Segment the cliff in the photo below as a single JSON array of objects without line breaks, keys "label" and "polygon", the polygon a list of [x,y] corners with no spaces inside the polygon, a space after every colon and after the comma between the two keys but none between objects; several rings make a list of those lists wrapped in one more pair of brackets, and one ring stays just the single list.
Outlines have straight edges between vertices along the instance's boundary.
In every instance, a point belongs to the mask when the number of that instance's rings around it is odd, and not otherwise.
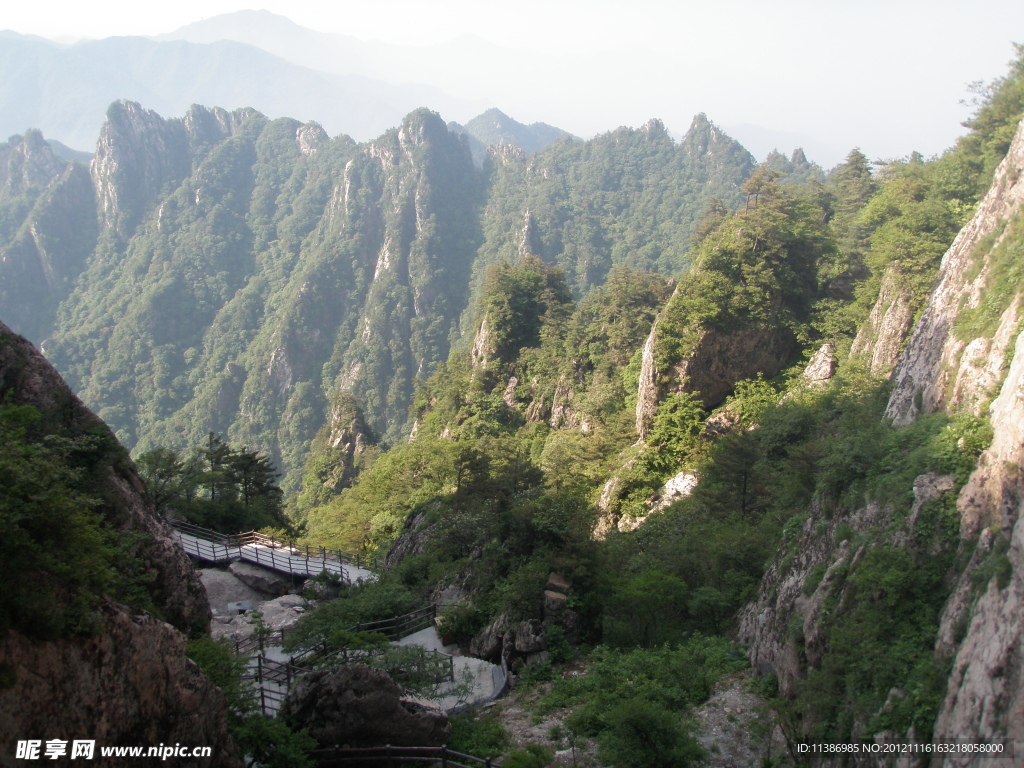
[{"label": "cliff", "polygon": [[[72,394],[52,367],[30,344],[0,324],[0,391],[10,484],[3,503],[16,505],[20,514],[4,521],[4,540],[18,550],[4,556],[5,579],[9,585],[2,601],[0,664],[8,684],[0,693],[0,730],[27,738],[96,739],[99,746],[175,744],[213,745],[215,754],[209,765],[238,765],[227,730],[223,696],[184,655],[185,633],[208,631],[210,612],[203,588],[167,525],[157,518],[137,472],[109,429]],[[47,484],[58,493],[50,498],[34,484],[39,460],[48,461]],[[66,515],[44,522],[41,516]]]},{"label": "cliff", "polygon": [[[777,675],[781,692],[792,696],[813,678],[818,686],[839,663],[829,658],[855,631],[840,616],[863,616],[896,598],[920,603],[919,625],[932,627],[912,642],[930,642],[935,651],[923,654],[915,676],[930,668],[931,684],[919,677],[893,685],[882,707],[863,714],[854,728],[866,728],[867,721],[901,723],[882,737],[900,741],[929,738],[934,741],[1015,739],[1019,747],[1024,736],[1024,703],[1021,605],[1024,600],[1024,527],[1019,523],[1024,459],[1024,342],[1018,313],[1024,286],[1016,276],[1024,237],[1020,226],[1024,189],[1024,123],[974,215],[945,253],[937,281],[892,374],[893,386],[883,412],[911,447],[931,430],[943,428],[954,442],[947,473],[928,472],[914,477],[908,495],[891,492],[862,495],[860,503],[824,509],[828,496],[815,499],[766,573],[757,599],[740,614],[740,638],[747,642],[755,671]],[[871,371],[885,372],[899,347],[907,316],[887,275],[878,304],[858,338],[856,351],[872,354]],[[878,470],[898,473],[910,454],[892,453]],[[949,757],[940,765],[965,766],[965,761]],[[902,571],[902,584],[885,580]],[[890,428],[879,423],[877,435]],[[934,722],[920,713],[931,710]],[[990,763],[1010,766],[1010,759]]]}]

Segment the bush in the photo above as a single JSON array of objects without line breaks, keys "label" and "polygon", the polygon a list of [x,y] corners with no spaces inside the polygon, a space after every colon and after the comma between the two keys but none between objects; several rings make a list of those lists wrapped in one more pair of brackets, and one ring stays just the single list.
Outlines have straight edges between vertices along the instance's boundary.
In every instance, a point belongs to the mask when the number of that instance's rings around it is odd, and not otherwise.
[{"label": "bush", "polygon": [[468,712],[451,716],[449,720],[451,727],[451,734],[448,745],[450,749],[466,754],[486,758],[503,754],[510,744],[511,740],[502,722],[492,710],[481,716],[473,712]]},{"label": "bush", "polygon": [[522,750],[512,751],[502,763],[502,768],[545,768],[551,764],[554,757],[553,751],[540,745],[530,743]]},{"label": "bush", "polygon": [[599,736],[599,756],[602,761],[620,768],[685,768],[696,764],[704,758],[704,752],[696,740],[683,726],[678,715],[653,702],[637,697],[623,702],[608,713],[607,720],[611,726]]}]

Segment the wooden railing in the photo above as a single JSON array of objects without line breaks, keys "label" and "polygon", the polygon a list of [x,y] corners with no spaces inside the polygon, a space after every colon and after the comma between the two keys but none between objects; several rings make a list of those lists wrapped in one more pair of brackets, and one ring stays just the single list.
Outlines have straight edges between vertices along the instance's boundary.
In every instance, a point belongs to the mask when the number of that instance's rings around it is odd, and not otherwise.
[{"label": "wooden railing", "polygon": [[372,763],[389,768],[409,762],[414,762],[439,764],[443,768],[500,768],[500,764],[491,758],[483,759],[457,752],[444,747],[409,747],[385,746],[372,748],[334,748],[314,750],[309,754],[321,768],[349,765],[353,763],[364,764]]},{"label": "wooden railing", "polygon": [[379,621],[362,623],[358,624],[349,631],[355,632],[374,632],[386,635],[389,640],[395,641],[432,626],[436,617],[436,606],[431,605],[415,610],[405,615]]},{"label": "wooden railing", "polygon": [[[373,572],[381,572],[385,566],[383,560],[378,557],[321,547],[314,547],[289,540],[279,540],[256,531],[227,535],[180,520],[169,520],[170,524],[180,532],[207,543],[199,543],[197,556],[212,562],[232,559],[233,550],[245,548],[249,556],[240,555],[245,559],[274,569],[314,576],[325,570],[332,573],[345,573],[342,564],[352,565]],[[304,559],[310,562],[304,570],[299,562]]]}]

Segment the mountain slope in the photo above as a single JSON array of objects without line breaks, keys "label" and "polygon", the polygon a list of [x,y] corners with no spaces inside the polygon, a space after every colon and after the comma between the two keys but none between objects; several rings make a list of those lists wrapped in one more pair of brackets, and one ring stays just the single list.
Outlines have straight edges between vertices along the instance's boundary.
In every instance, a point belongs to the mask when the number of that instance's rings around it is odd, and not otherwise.
[{"label": "mountain slope", "polygon": [[[126,443],[138,451],[162,444],[180,447],[201,442],[209,430],[268,452],[286,473],[286,486],[294,489],[311,439],[320,427],[329,402],[340,390],[356,395],[372,432],[394,441],[404,433],[415,380],[427,378],[464,332],[488,267],[528,251],[565,267],[572,290],[586,294],[616,265],[678,270],[700,212],[715,195],[734,201],[753,160],[702,116],[679,146],[656,121],[639,130],[623,129],[585,143],[560,141],[528,159],[510,144],[498,149],[483,172],[474,168],[464,138],[449,131],[436,114],[420,110],[373,142],[359,146],[345,136],[330,140],[319,126],[290,120],[269,121],[253,111],[191,108],[183,118],[166,120],[132,102],[112,106],[86,180],[83,166],[70,166],[68,180],[57,183],[58,160],[31,193],[55,210],[84,212],[85,222],[59,250],[43,238],[51,219],[25,205],[12,207],[11,235],[22,238],[24,254],[0,271],[17,327],[32,330],[57,366]],[[43,264],[68,262],[60,280],[44,290]],[[77,197],[57,193],[72,182],[84,185]]]}]

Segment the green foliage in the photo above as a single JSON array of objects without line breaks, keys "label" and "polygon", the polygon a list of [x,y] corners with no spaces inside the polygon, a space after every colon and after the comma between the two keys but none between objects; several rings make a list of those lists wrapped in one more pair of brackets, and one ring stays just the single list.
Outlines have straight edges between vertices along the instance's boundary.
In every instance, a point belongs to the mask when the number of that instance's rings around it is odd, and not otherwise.
[{"label": "green foliage", "polygon": [[515,266],[499,264],[489,270],[478,311],[479,316],[487,323],[487,336],[490,348],[499,359],[508,361],[523,347],[535,347],[540,345],[542,331],[550,331],[567,318],[571,310],[571,294],[560,269],[548,267],[536,256],[526,256]]},{"label": "green foliage", "polygon": [[283,513],[281,491],[277,484],[278,473],[269,459],[259,452],[230,446],[211,432],[205,446],[196,450],[185,460],[176,452],[163,446],[144,453],[137,459],[137,465],[147,484],[147,492],[157,509],[164,512],[173,510],[183,515],[191,522],[225,533],[234,533],[271,527],[287,530],[288,525]]},{"label": "green foliage", "polygon": [[486,626],[487,616],[484,611],[470,603],[460,603],[444,610],[437,628],[439,635],[443,637],[453,637],[460,645],[466,644],[480,631]]},{"label": "green foliage", "polygon": [[[949,591],[943,582],[950,562],[948,557],[915,558],[905,549],[889,546],[871,548],[850,575],[840,603],[831,607],[833,619],[826,627],[829,653],[823,658],[821,668],[810,671],[798,699],[817,738],[842,740],[850,738],[860,717],[876,715],[862,736],[881,730],[904,732],[913,725],[918,733],[929,734],[945,690],[942,662],[936,662],[933,647],[940,613]],[[882,706],[893,687],[905,689],[906,699],[893,709],[883,710]]]},{"label": "green foliage", "polygon": [[681,639],[686,624],[685,620],[688,591],[687,585],[676,576],[651,568],[633,576],[620,578],[607,600],[603,621],[603,640],[611,646],[621,648],[653,648]]},{"label": "green foliage", "polygon": [[748,198],[744,208],[726,219],[699,244],[694,271],[683,279],[668,305],[659,326],[655,349],[655,366],[660,372],[692,353],[701,335],[710,329],[728,333],[747,328],[791,327],[795,332],[806,319],[817,290],[817,263],[836,248],[826,225],[821,201],[812,196],[792,196],[776,184],[776,176],[762,167],[743,185]]},{"label": "green foliage", "polygon": [[292,766],[308,768],[314,764],[307,753],[319,745],[304,731],[293,731],[283,720],[266,717],[257,711],[256,701],[252,691],[241,677],[245,671],[247,660],[235,655],[227,643],[206,636],[190,640],[186,651],[187,655],[224,694],[227,706],[229,731],[247,760],[247,766],[271,766],[275,768],[288,768]]},{"label": "green foliage", "polygon": [[147,565],[137,559],[134,549],[140,539],[107,529],[101,511],[104,504],[103,480],[111,465],[127,459],[110,436],[92,425],[85,429],[60,424],[57,414],[43,414],[31,406],[0,405],[0,473],[4,478],[4,490],[0,497],[0,534],[6,543],[0,562],[2,572],[19,575],[0,596],[0,630],[16,630],[39,640],[93,633],[100,626],[95,611],[105,596],[139,607],[153,608]]},{"label": "green foliage", "polygon": [[537,744],[528,744],[524,749],[511,752],[502,762],[502,768],[545,768],[551,764],[554,757],[554,751],[550,749]]},{"label": "green foliage", "polygon": [[991,242],[979,242],[973,255],[978,262],[984,259],[987,265],[983,289],[977,306],[962,309],[958,315],[953,329],[959,339],[969,341],[979,337],[992,338],[1005,311],[1024,286],[1024,215],[1018,212],[1011,220],[998,245],[993,248]]},{"label": "green foliage", "polygon": [[489,710],[482,714],[473,711],[469,711],[451,716],[449,720],[451,727],[451,734],[448,744],[449,748],[455,751],[475,756],[494,757],[504,753],[511,743],[511,739],[496,711]]},{"label": "green foliage", "polygon": [[706,415],[703,409],[699,396],[690,393],[670,394],[659,404],[646,442],[656,454],[656,462],[666,473],[675,469],[696,449]]},{"label": "green foliage", "polygon": [[611,726],[599,736],[599,757],[610,764],[624,768],[686,768],[700,764],[706,755],[696,739],[683,727],[677,714],[648,700],[637,697],[622,702],[607,714]]},{"label": "green foliage", "polygon": [[249,717],[254,716],[256,709],[252,693],[241,677],[245,672],[247,660],[234,654],[232,649],[227,643],[206,636],[190,639],[185,653],[224,694],[228,713],[229,725],[236,726]]},{"label": "green foliage", "polygon": [[318,748],[319,744],[303,730],[295,732],[281,719],[257,715],[248,718],[235,729],[232,734],[240,749],[247,758],[247,768],[258,766],[262,768],[311,768],[317,764],[309,755],[309,751]]},{"label": "green foliage", "polygon": [[285,647],[288,653],[325,643],[328,650],[346,647],[353,639],[350,631],[359,624],[380,621],[402,615],[421,606],[416,597],[403,586],[384,580],[351,585],[339,598],[324,602],[314,610],[304,614],[295,625],[293,630],[285,640]]},{"label": "green foliage", "polygon": [[[689,751],[693,740],[680,724],[680,717],[707,699],[718,677],[738,670],[746,666],[742,654],[734,653],[725,638],[705,637],[697,634],[677,646],[617,651],[602,646],[595,649],[587,664],[588,672],[582,676],[555,680],[550,691],[540,702],[539,712],[564,707],[573,707],[573,712],[566,723],[574,734],[598,738],[601,748],[621,759],[621,748],[637,744],[645,732],[651,736],[653,753],[643,752],[646,756],[671,754],[673,759],[696,759],[697,753]],[[649,715],[653,728],[646,732],[642,722]],[[646,704],[631,704],[623,709],[623,702],[642,702]],[[654,764],[683,765],[690,764],[668,762]],[[669,713],[675,726],[669,726]]]}]

